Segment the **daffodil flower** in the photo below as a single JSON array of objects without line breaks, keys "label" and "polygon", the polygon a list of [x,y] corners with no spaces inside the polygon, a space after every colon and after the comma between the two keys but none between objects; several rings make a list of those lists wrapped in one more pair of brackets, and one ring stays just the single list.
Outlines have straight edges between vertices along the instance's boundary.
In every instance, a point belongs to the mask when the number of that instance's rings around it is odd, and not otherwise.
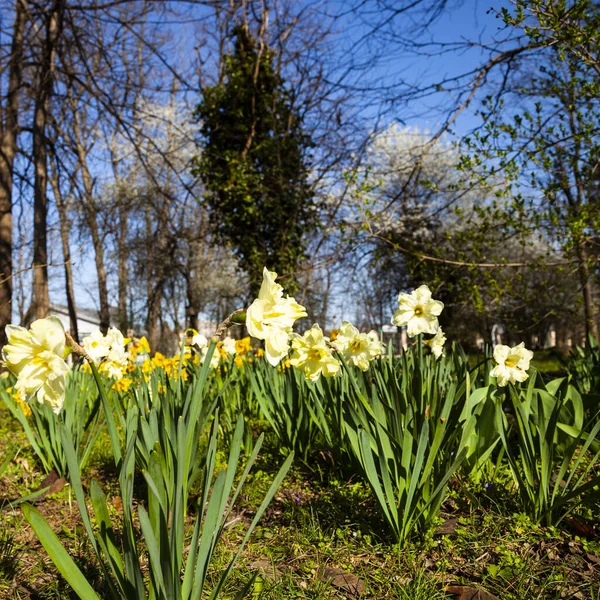
[{"label": "daffodil flower", "polygon": [[236,353],[236,340],[228,336],[222,340],[222,347],[226,354],[228,355],[232,355]]},{"label": "daffodil flower", "polygon": [[438,319],[445,305],[440,301],[432,300],[431,293],[427,285],[422,285],[411,293],[399,293],[398,300],[399,307],[394,314],[392,320],[392,324],[399,326],[407,326],[407,336],[412,337],[422,333],[436,334],[439,326]]},{"label": "daffodil flower", "polygon": [[528,370],[533,356],[533,352],[525,348],[523,341],[520,344],[512,348],[505,345],[496,345],[494,349],[493,357],[497,364],[490,373],[491,376],[496,377],[498,386],[503,387],[509,383],[522,382],[528,378]]},{"label": "daffodil flower", "polygon": [[107,337],[103,335],[99,328],[97,329],[88,336],[83,339],[82,345],[85,350],[94,363],[99,364],[108,354],[110,350],[110,343]]},{"label": "daffodil flower", "polygon": [[377,333],[373,330],[368,333],[360,333],[358,329],[349,322],[344,321],[339,330],[337,330],[335,339],[331,342],[335,348],[343,357],[345,361],[356,366],[365,372],[368,368],[371,361],[383,353],[383,346],[379,340]]},{"label": "daffodil flower", "polygon": [[34,396],[39,403],[49,406],[55,413],[59,413],[64,401],[67,375],[69,368],[64,359],[67,353],[64,328],[57,316],[33,321],[29,331],[22,327],[11,325],[6,326],[7,342],[3,349],[4,365],[18,377],[14,388],[28,403]]},{"label": "daffodil flower", "polygon": [[430,347],[432,353],[437,360],[442,356],[445,342],[446,342],[446,337],[440,326],[435,335],[432,339],[424,341],[424,344]]},{"label": "daffodil flower", "polygon": [[276,366],[284,356],[288,354],[290,336],[295,320],[307,316],[306,309],[289,296],[283,298],[283,287],[275,282],[277,274],[264,268],[263,273],[263,280],[258,297],[248,309],[246,316],[246,326],[250,335],[255,338],[265,341],[266,356],[270,364]]},{"label": "daffodil flower", "polygon": [[321,375],[328,377],[337,375],[340,370],[340,364],[338,360],[334,358],[330,349],[327,344],[328,338],[323,336],[323,332],[317,323],[302,336],[293,337],[292,344],[293,353],[289,361],[291,365],[303,371],[307,379],[311,381],[317,381]]}]

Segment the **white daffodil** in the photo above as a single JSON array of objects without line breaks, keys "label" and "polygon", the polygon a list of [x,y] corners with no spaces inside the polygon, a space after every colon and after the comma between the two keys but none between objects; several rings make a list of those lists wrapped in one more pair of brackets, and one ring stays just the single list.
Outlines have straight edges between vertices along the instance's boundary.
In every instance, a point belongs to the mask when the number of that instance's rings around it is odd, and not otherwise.
[{"label": "white daffodil", "polygon": [[348,363],[350,363],[365,371],[369,368],[370,361],[382,354],[384,350],[376,332],[374,330],[367,333],[360,333],[358,329],[349,322],[344,321],[339,329],[335,340],[332,344]]},{"label": "white daffodil", "polygon": [[307,379],[313,381],[317,381],[321,375],[328,377],[335,376],[340,370],[340,362],[334,358],[330,349],[327,344],[328,338],[324,337],[321,329],[317,323],[302,336],[293,337],[292,344],[293,353],[290,359],[290,364],[295,367],[303,371]]},{"label": "white daffodil", "polygon": [[533,358],[533,352],[525,348],[523,341],[520,344],[512,348],[505,345],[496,345],[494,349],[493,357],[497,364],[490,373],[491,376],[496,377],[498,386],[503,387],[509,383],[522,382],[528,378],[527,370],[529,369],[531,359]]},{"label": "white daffodil", "polygon": [[[221,357],[218,346],[215,349],[211,358],[210,365],[211,368],[216,368],[219,366]],[[201,356],[200,360],[201,364],[205,364],[204,363],[208,354],[209,346],[207,345],[201,348]]]},{"label": "white daffodil", "polygon": [[197,347],[201,349],[208,346],[208,339],[203,335],[198,332],[194,329],[188,329],[186,335],[186,342],[192,347],[199,346]]},{"label": "white daffodil", "polygon": [[411,293],[400,293],[398,297],[399,308],[394,314],[392,320],[392,324],[399,326],[407,326],[407,336],[412,337],[422,333],[435,334],[439,326],[437,317],[441,314],[444,304],[440,301],[431,299],[431,292],[427,285],[422,285]]},{"label": "white daffodil", "polygon": [[439,327],[435,335],[432,339],[424,341],[424,345],[425,344],[430,347],[432,353],[437,360],[442,356],[446,340],[446,336],[443,332],[441,327]]},{"label": "white daffodil", "polygon": [[116,328],[110,328],[104,336],[99,329],[94,332],[83,340],[83,346],[90,357],[96,364],[100,363],[99,370],[111,378],[118,380],[123,376],[127,368],[129,356],[126,346],[126,341],[122,333]]},{"label": "white daffodil", "polygon": [[110,350],[110,342],[108,338],[101,333],[100,329],[97,329],[88,336],[83,339],[82,345],[90,358],[97,364],[107,356]]},{"label": "white daffodil", "polygon": [[48,405],[55,413],[59,412],[64,402],[67,375],[69,368],[64,359],[66,354],[64,328],[57,316],[33,321],[29,331],[22,327],[7,325],[6,330],[8,341],[3,350],[4,364],[9,370],[17,375],[16,389],[25,400],[29,401],[35,396],[38,402]]},{"label": "white daffodil", "polygon": [[275,367],[289,351],[289,340],[295,320],[307,316],[305,308],[296,302],[294,298],[289,297],[283,298],[283,287],[275,282],[277,274],[264,268],[263,273],[263,280],[258,297],[248,309],[246,319],[246,326],[250,335],[255,338],[265,341],[265,348],[267,360]]},{"label": "white daffodil", "polygon": [[236,340],[228,336],[222,340],[222,347],[225,352],[229,355],[233,355],[236,354]]},{"label": "white daffodil", "polygon": [[128,355],[124,346],[115,345],[117,346],[112,347],[99,369],[109,377],[117,380],[123,377],[127,369],[128,363]]}]

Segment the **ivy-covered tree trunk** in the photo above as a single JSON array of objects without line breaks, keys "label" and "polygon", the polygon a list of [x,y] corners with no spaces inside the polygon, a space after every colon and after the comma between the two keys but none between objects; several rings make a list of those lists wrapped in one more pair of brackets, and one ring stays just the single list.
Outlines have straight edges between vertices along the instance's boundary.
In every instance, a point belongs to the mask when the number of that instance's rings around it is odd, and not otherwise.
[{"label": "ivy-covered tree trunk", "polygon": [[223,82],[203,90],[202,102],[196,110],[204,140],[202,154],[195,162],[195,172],[204,182],[213,228],[218,236],[233,247],[250,280],[253,294],[260,286],[264,266],[276,271],[286,279],[286,288],[292,292],[296,288],[295,273],[298,265],[304,258],[310,234],[317,222],[313,191],[308,181],[311,140],[303,131],[301,118],[293,106],[292,96],[274,67],[274,52],[265,45],[264,40],[256,41],[241,24],[232,31],[233,52],[226,58]]}]

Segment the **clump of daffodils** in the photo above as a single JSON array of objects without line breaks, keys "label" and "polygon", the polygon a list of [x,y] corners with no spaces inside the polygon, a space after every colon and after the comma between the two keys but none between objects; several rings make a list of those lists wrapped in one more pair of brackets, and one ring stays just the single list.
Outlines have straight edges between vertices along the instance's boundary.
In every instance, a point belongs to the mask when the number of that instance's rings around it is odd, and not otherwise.
[{"label": "clump of daffodils", "polygon": [[423,285],[410,293],[400,293],[398,297],[398,303],[399,307],[395,312],[392,319],[392,324],[399,326],[407,326],[407,336],[413,337],[419,334],[436,334],[439,327],[438,317],[442,312],[444,305],[441,301],[433,300],[431,292],[427,285]]},{"label": "clump of daffodils", "polygon": [[246,319],[246,327],[251,336],[260,340],[264,340],[267,360],[275,367],[288,352],[290,347],[290,338],[295,320],[307,316],[306,310],[294,298],[287,296],[283,298],[283,287],[275,282],[277,274],[264,268],[263,273],[263,280],[258,297],[247,310]]},{"label": "clump of daffodils", "polygon": [[126,348],[128,342],[117,328],[110,328],[105,336],[98,329],[84,339],[82,345],[89,356],[99,367],[99,371],[105,374],[109,377],[117,380],[124,376],[128,366],[128,354]]},{"label": "clump of daffodils", "polygon": [[523,341],[520,344],[512,348],[508,346],[500,344],[495,346],[493,356],[494,359],[497,364],[490,373],[491,376],[496,377],[498,386],[503,387],[509,383],[522,382],[528,378],[527,370],[529,369],[531,359],[533,358],[533,352],[525,348]]},{"label": "clump of daffodils", "polygon": [[65,331],[61,322],[56,316],[33,321],[29,330],[22,327],[11,325],[6,325],[7,343],[3,349],[4,366],[17,376],[15,391],[28,403],[34,398],[40,403],[49,406],[55,413],[59,413],[64,402],[67,374],[70,370],[65,360],[69,350],[65,344]]},{"label": "clump of daffodils", "polygon": [[373,330],[368,333],[360,333],[358,329],[349,322],[344,321],[339,329],[335,334],[335,339],[330,340],[333,346],[343,357],[346,362],[354,365],[364,371],[368,369],[371,361],[381,355],[384,350],[383,346],[379,340],[377,333]]},{"label": "clump of daffodils", "polygon": [[304,372],[306,378],[312,381],[317,381],[321,375],[328,377],[335,376],[340,370],[340,364],[338,360],[334,358],[328,343],[330,338],[324,337],[321,329],[318,324],[314,324],[303,336],[296,336],[292,341],[292,345],[293,353],[288,362],[293,366]]}]

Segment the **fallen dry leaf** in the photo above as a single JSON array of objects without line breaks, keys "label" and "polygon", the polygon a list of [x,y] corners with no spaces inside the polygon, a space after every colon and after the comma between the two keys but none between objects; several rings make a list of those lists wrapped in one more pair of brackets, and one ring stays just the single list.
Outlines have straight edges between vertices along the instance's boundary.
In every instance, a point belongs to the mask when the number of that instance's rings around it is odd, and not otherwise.
[{"label": "fallen dry leaf", "polygon": [[435,535],[446,535],[454,533],[456,531],[458,524],[458,518],[453,517],[444,521],[440,527],[435,531]]},{"label": "fallen dry leaf", "polygon": [[458,585],[445,586],[444,591],[454,595],[456,600],[499,600],[496,596],[484,590],[473,588],[469,586]]},{"label": "fallen dry leaf", "polygon": [[319,573],[319,578],[323,581],[329,581],[332,585],[345,591],[353,596],[358,596],[364,592],[364,583],[360,578],[341,569],[337,568],[332,568],[324,567]]}]

